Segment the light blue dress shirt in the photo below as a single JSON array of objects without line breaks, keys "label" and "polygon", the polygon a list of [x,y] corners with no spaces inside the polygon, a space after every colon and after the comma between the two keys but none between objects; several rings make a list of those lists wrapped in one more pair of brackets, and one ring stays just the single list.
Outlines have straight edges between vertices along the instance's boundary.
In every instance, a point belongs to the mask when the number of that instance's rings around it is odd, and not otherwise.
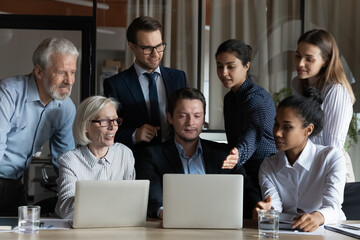
[{"label": "light blue dress shirt", "polygon": [[[202,151],[202,147],[200,139],[198,141],[197,147],[195,153],[190,157],[186,156],[183,148],[174,138],[175,145],[178,151],[180,159],[182,163],[185,175],[186,174],[206,174],[205,169]],[[163,209],[163,206],[157,210],[157,216],[160,217],[160,213]]]},{"label": "light blue dress shirt", "polygon": [[55,161],[60,155],[75,148],[72,130],[72,126],[76,111],[75,106],[70,97],[63,100],[53,100],[45,107],[41,101],[33,74],[11,77],[0,81],[0,177],[10,179],[17,179],[21,177],[26,169],[30,164],[33,154],[39,150],[48,139],[49,141],[53,164],[58,165]]},{"label": "light blue dress shirt", "polygon": [[187,174],[205,174],[205,170],[203,157],[202,152],[202,146],[199,138],[197,146],[195,153],[191,156],[190,157],[186,156],[183,147],[174,139],[175,144],[177,149],[184,169],[184,173]]}]

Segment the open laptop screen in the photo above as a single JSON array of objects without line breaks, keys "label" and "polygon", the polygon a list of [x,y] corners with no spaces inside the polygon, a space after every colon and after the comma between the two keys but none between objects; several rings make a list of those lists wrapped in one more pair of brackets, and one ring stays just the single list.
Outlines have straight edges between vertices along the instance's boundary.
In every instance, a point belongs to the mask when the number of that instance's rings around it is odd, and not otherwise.
[{"label": "open laptop screen", "polygon": [[149,180],[133,180],[111,181],[88,180],[76,181],[76,187],[74,211],[73,228],[80,228],[107,227],[144,226],[146,222],[149,187]]},{"label": "open laptop screen", "polygon": [[216,175],[211,174],[199,175],[177,174],[163,174],[163,228],[219,228],[238,229],[243,227],[243,175],[224,175],[220,174]]}]

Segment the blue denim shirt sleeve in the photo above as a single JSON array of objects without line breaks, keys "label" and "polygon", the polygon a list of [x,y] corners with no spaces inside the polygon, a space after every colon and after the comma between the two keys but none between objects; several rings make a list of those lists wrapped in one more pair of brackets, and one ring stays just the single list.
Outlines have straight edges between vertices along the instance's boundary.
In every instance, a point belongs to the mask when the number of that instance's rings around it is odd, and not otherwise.
[{"label": "blue denim shirt sleeve", "polygon": [[12,100],[11,95],[5,89],[1,88],[0,89],[0,121],[1,125],[0,130],[0,161],[2,160],[4,156],[4,152],[7,147],[6,140],[7,140],[7,136],[10,131],[12,125],[10,120],[12,116],[12,112],[14,111],[13,106],[15,106],[15,104]]},{"label": "blue denim shirt sleeve", "polygon": [[66,115],[67,119],[64,119],[62,126],[54,132],[54,133],[50,139],[49,143],[50,145],[50,149],[52,156],[52,162],[55,167],[58,168],[58,164],[56,160],[64,153],[71,150],[75,149],[75,145],[73,135],[72,129],[74,118],[75,118],[76,110],[74,105],[65,107],[68,109],[65,109],[67,113]]}]

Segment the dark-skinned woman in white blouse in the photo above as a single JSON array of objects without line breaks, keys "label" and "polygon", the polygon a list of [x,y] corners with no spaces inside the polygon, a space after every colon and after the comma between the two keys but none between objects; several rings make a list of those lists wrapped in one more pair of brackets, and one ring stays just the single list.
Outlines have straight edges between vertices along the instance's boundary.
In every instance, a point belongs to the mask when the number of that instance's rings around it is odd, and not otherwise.
[{"label": "dark-skinned woman in white blouse", "polygon": [[258,202],[253,214],[254,220],[257,219],[257,210],[273,208],[288,216],[288,220],[292,220],[292,227],[307,232],[313,231],[323,224],[331,224],[346,219],[341,207],[343,200],[346,172],[344,156],[341,150],[335,147],[314,144],[308,137],[315,136],[321,131],[324,124],[324,114],[320,106],[322,99],[318,91],[313,88],[308,88],[304,93],[305,97],[297,95],[290,96],[280,102],[277,111],[273,133],[278,151],[276,154],[265,159],[260,167],[259,178],[263,201]]}]

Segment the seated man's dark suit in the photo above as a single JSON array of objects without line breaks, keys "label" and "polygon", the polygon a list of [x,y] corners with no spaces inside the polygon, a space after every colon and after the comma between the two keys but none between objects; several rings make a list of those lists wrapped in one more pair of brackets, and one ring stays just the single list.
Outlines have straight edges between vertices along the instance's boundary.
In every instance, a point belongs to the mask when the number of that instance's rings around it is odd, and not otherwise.
[{"label": "seated man's dark suit", "polygon": [[[173,138],[161,144],[146,147],[138,161],[135,164],[137,179],[150,179],[150,188],[148,210],[149,217],[157,217],[157,210],[163,206],[162,178],[165,173],[184,173],[183,166]],[[228,155],[230,150],[229,145],[201,139],[201,143],[203,152],[204,165],[206,174],[242,174],[244,177],[244,217],[251,218],[251,212],[256,203],[261,200],[260,192],[259,188],[252,185],[250,178],[248,178],[243,167],[237,165],[232,169],[222,169],[222,164]]]},{"label": "seated man's dark suit", "polygon": [[[112,97],[121,104],[121,111],[117,114],[124,119],[121,126],[118,130],[115,137],[115,142],[120,142],[131,148],[134,146],[132,139],[132,135],[136,128],[138,128],[147,123],[150,123],[149,115],[142,90],[138,78],[134,65],[122,72],[104,80],[104,95],[107,97]],[[160,66],[161,73],[166,91],[167,99],[169,99],[174,91],[188,86],[185,73],[179,70]],[[148,144],[142,143],[146,145]]]}]

